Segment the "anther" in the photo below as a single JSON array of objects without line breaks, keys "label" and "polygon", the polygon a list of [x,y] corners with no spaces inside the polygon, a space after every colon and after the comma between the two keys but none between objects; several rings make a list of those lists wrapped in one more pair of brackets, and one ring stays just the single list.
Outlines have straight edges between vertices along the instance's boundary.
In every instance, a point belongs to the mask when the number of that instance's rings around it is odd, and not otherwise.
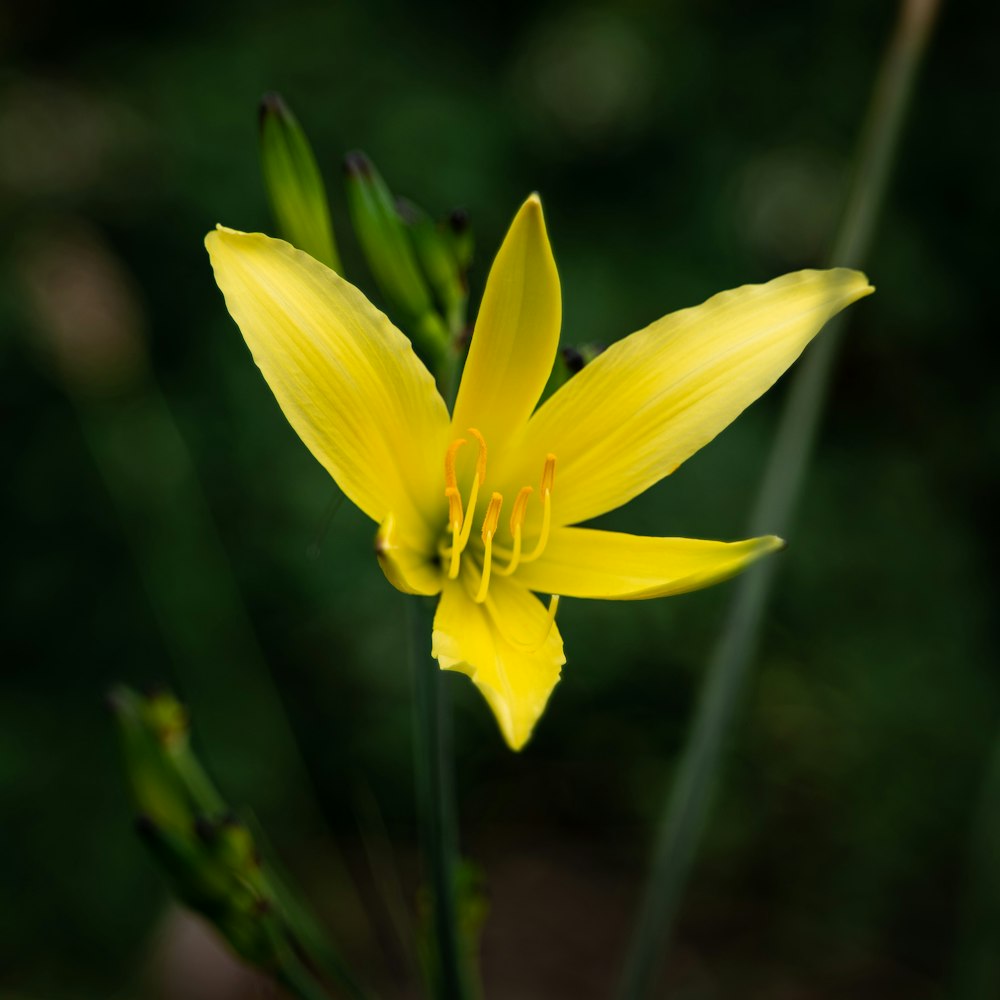
[{"label": "anther", "polygon": [[548,453],[544,464],[541,485],[542,492],[551,492],[553,488],[556,459],[556,455],[552,453]]},{"label": "anther", "polygon": [[491,497],[484,520],[482,530],[482,538],[484,543],[491,539],[496,532],[503,498],[500,493],[494,492]]},{"label": "anther", "polygon": [[489,585],[492,557],[492,544],[494,535],[498,526],[500,511],[503,499],[501,494],[494,492],[491,497],[484,520],[482,528],[482,538],[484,545],[482,576],[477,594],[474,599],[476,603],[482,603],[486,598]]},{"label": "anther", "polygon": [[453,531],[461,529],[463,521],[463,509],[461,496],[457,488],[453,487],[449,487],[445,490],[445,494],[449,502],[449,524]]},{"label": "anther", "polygon": [[496,573],[506,576],[512,574],[520,563],[522,547],[522,527],[526,512],[528,501],[533,490],[529,485],[521,488],[515,500],[513,507],[509,525],[511,534],[513,538],[513,547],[510,559],[507,565],[503,569],[498,568]]},{"label": "anther", "polygon": [[512,535],[516,535],[519,531],[523,523],[529,498],[534,489],[530,486],[526,486],[521,488],[515,500],[510,521],[510,530]]},{"label": "anther", "polygon": [[448,497],[450,489],[457,491],[457,478],[455,466],[457,452],[466,443],[466,439],[459,438],[454,441],[447,450],[445,458],[445,479],[446,489],[445,493]]}]

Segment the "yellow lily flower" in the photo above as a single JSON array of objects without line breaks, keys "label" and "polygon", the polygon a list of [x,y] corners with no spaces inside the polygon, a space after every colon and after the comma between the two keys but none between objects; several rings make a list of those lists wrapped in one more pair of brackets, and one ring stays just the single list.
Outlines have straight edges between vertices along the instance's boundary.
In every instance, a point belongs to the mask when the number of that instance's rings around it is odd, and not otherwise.
[{"label": "yellow lily flower", "polygon": [[[733,543],[632,535],[574,526],[626,503],[670,473],[714,437],[777,380],[829,318],[873,290],[862,273],[845,269],[799,272],[716,295],[701,305],[675,312],[611,346],[535,410],[558,349],[561,318],[560,284],[537,195],[520,208],[491,268],[452,416],[408,339],[352,285],[312,258],[282,241],[219,227],[205,241],[228,307],[289,423],[347,496],[378,525],[375,552],[388,581],[405,593],[439,596],[431,648],[441,667],[467,673],[488,700],[508,744],[516,751],[526,743],[566,662],[555,615],[559,597],[641,599],[683,593],[724,580],[783,544],[773,535]],[[548,608],[534,594],[552,595]]]}]

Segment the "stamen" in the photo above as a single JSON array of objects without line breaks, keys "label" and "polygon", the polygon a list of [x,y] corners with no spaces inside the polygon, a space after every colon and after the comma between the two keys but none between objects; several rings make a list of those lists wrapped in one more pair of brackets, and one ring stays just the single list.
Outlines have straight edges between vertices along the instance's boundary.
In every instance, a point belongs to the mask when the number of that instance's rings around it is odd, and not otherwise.
[{"label": "stamen", "polygon": [[458,575],[460,566],[461,550],[459,546],[459,539],[463,523],[463,513],[461,497],[457,487],[448,487],[445,492],[449,502],[449,520],[452,537],[452,544],[450,556],[449,579],[456,579]]},{"label": "stamen", "polygon": [[496,626],[504,641],[518,651],[528,655],[536,653],[547,641],[553,628],[560,599],[559,595],[552,595],[549,602],[547,619],[540,637],[535,643],[525,643],[517,640],[506,634],[501,625],[499,612],[492,600],[487,601],[487,607]]},{"label": "stamen", "polygon": [[461,496],[457,488],[453,487],[448,487],[445,491],[445,495],[449,501],[449,524],[452,529],[458,528],[460,531],[463,521],[463,509]]},{"label": "stamen", "polygon": [[531,553],[522,558],[522,562],[531,562],[537,560],[542,554],[547,544],[551,526],[551,496],[554,485],[554,478],[556,458],[555,454],[549,453],[546,458],[542,476],[541,487],[543,498],[543,518],[541,531],[535,546]]},{"label": "stamen", "polygon": [[481,433],[475,428],[468,428],[468,432],[476,439],[479,445],[479,452],[477,460],[477,476],[481,482],[485,482],[486,474],[486,470],[487,448],[485,440]]},{"label": "stamen", "polygon": [[543,491],[551,492],[553,488],[556,459],[556,455],[552,453],[548,453],[544,465],[541,486]]},{"label": "stamen", "polygon": [[446,497],[450,490],[457,490],[457,479],[455,465],[457,452],[466,443],[466,439],[459,439],[454,440],[447,450],[445,460],[445,471]]},{"label": "stamen", "polygon": [[474,428],[469,428],[468,432],[476,439],[479,445],[476,473],[466,508],[468,516],[462,530],[458,545],[459,552],[464,551],[471,533],[472,521],[474,515],[480,487],[485,481],[486,475],[486,468],[487,448],[485,440],[480,432]]},{"label": "stamen", "polygon": [[534,488],[526,486],[521,488],[515,500],[510,520],[510,531],[513,537],[513,549],[507,566],[503,568],[498,568],[496,572],[500,575],[507,576],[512,574],[520,563],[522,547],[522,527],[526,512],[528,500]]},{"label": "stamen", "polygon": [[486,598],[489,584],[492,558],[492,542],[498,524],[500,511],[503,499],[501,494],[494,492],[491,497],[484,520],[482,530],[482,538],[484,545],[484,550],[482,576],[478,593],[474,599],[476,603],[482,603]]}]

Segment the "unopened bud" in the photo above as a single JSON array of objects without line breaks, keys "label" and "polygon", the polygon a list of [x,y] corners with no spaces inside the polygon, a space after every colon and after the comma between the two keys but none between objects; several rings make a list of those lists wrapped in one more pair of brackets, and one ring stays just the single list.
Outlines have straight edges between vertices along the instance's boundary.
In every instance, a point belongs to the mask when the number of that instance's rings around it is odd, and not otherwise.
[{"label": "unopened bud", "polygon": [[588,364],[602,352],[603,348],[590,344],[577,347],[573,346],[567,346],[562,348],[556,358],[553,368],[542,395],[543,400],[548,398],[574,375],[579,373]]},{"label": "unopened bud", "polygon": [[354,228],[372,274],[391,309],[396,311],[416,350],[432,368],[440,370],[442,358],[448,348],[448,335],[444,324],[436,313],[429,283],[422,270],[414,247],[390,190],[370,160],[359,150],[346,155],[344,162],[347,198]]},{"label": "unopened bud", "polygon": [[447,325],[453,336],[457,335],[464,324],[467,289],[463,269],[455,253],[455,244],[447,225],[437,225],[420,207],[405,199],[399,199],[397,206],[398,213],[406,227],[419,264],[447,321]]},{"label": "unopened bud", "polygon": [[344,162],[348,202],[355,231],[373,275],[386,299],[409,320],[422,315],[432,308],[431,296],[391,192],[369,159],[358,150],[346,155]]},{"label": "unopened bud", "polygon": [[469,216],[466,210],[462,208],[456,208],[449,214],[447,222],[447,230],[452,246],[453,252],[463,276],[467,273],[473,259],[474,247],[474,239]]},{"label": "unopened bud", "polygon": [[262,98],[259,109],[261,163],[268,195],[281,236],[297,247],[336,271],[341,272],[341,264],[334,237],[326,191],[311,145],[296,118],[278,94],[270,93]]}]

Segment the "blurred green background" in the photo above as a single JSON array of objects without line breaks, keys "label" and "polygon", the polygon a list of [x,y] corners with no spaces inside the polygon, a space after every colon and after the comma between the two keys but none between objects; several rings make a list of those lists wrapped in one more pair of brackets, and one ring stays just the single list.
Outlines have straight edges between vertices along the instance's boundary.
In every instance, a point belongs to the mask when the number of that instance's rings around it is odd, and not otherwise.
[{"label": "blurred green background", "polygon": [[[113,727],[101,701],[112,682],[170,685],[188,700],[201,752],[230,800],[250,806],[351,954],[391,997],[415,995],[410,927],[417,877],[402,602],[371,559],[372,526],[346,503],[330,520],[333,487],[279,414],[215,288],[201,238],[218,221],[243,229],[272,229],[256,154],[256,102],[264,90],[280,90],[308,131],[326,176],[347,274],[378,300],[347,225],[339,159],[354,146],[368,151],[392,187],[439,214],[465,206],[477,236],[473,302],[512,213],[529,190],[541,191],[563,283],[565,344],[606,343],[718,290],[823,261],[842,205],[850,159],[895,4],[851,0],[835,4],[654,3],[462,5],[377,0],[364,4],[189,2],[144,7],[15,0],[0,11],[0,456],[4,521],[0,696],[0,996],[31,998],[256,996],[168,906],[164,885],[134,833]],[[660,988],[674,997],[949,997],[964,960],[990,940],[975,889],[989,883],[976,842],[990,844],[988,774],[1000,730],[1000,684],[995,653],[996,453],[1000,416],[989,357],[996,328],[989,297],[997,212],[993,43],[968,4],[947,9],[933,43],[867,271],[879,292],[853,309],[818,450],[719,797]],[[464,677],[452,677],[463,848],[479,868],[490,910],[483,937],[483,976],[491,997],[603,998],[615,980],[663,793],[667,789],[731,585],[671,600],[625,605],[564,601],[559,618],[570,662],[531,744],[520,756],[507,751],[484,704]],[[742,534],[784,392],[780,386],[677,474],[605,523],[644,533],[733,538]]]}]

